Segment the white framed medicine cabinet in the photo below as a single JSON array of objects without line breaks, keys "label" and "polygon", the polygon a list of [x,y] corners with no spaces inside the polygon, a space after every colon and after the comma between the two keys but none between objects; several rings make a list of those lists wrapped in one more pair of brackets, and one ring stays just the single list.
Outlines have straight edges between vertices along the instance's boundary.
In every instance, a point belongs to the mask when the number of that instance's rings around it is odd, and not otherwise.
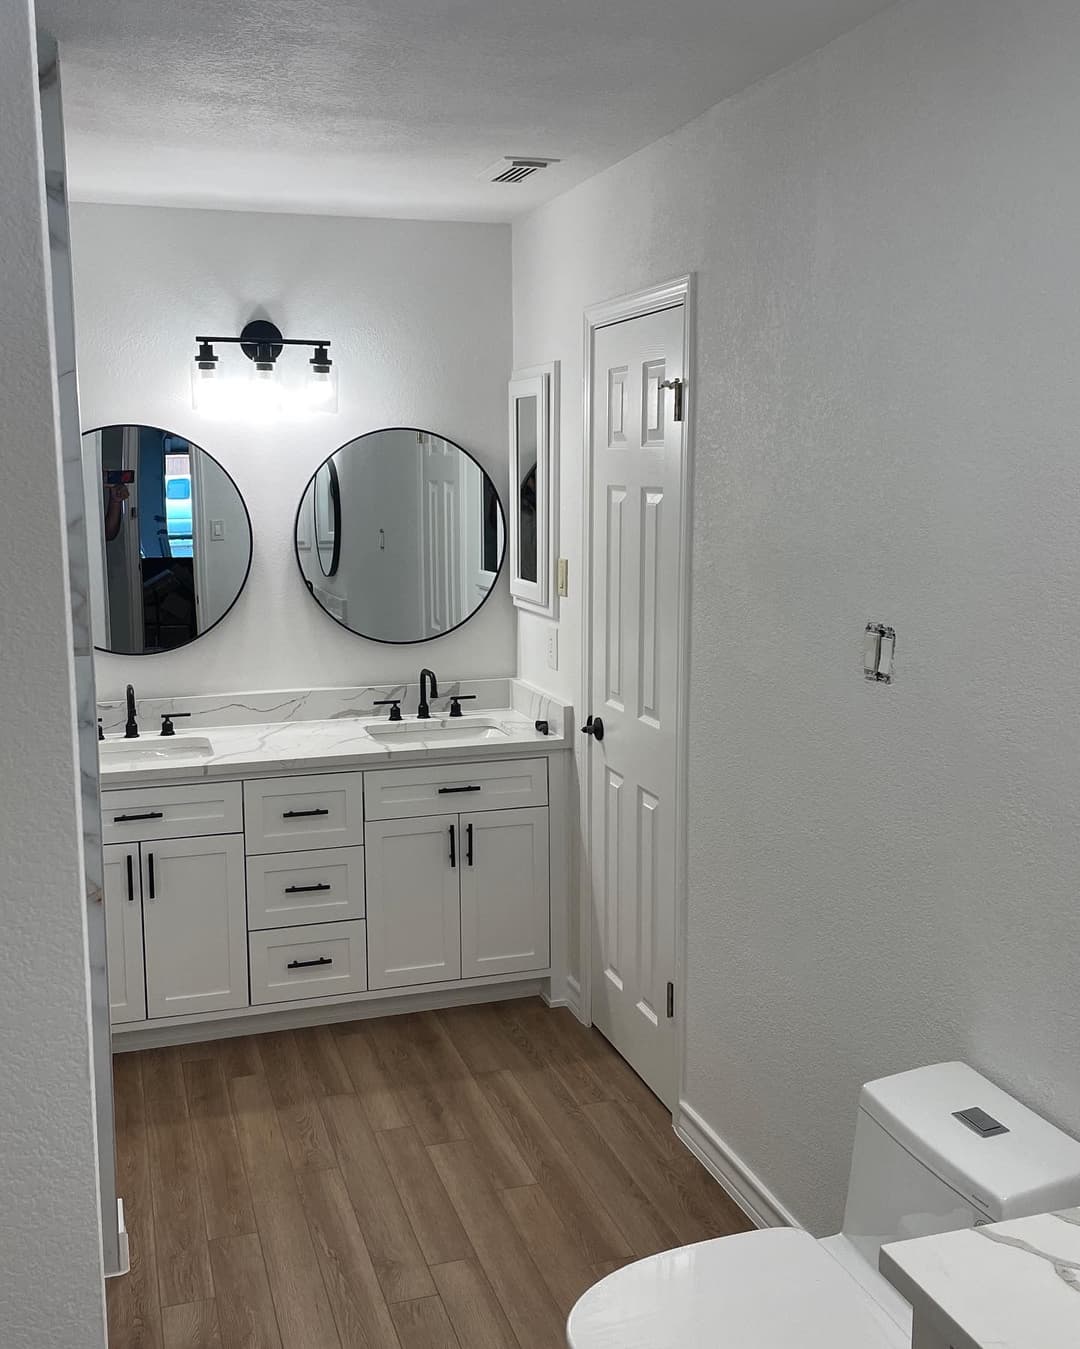
[{"label": "white framed medicine cabinet", "polygon": [[514,604],[519,608],[554,620],[557,616],[558,599],[553,575],[558,552],[558,436],[559,362],[554,362],[513,372],[509,386],[510,586]]}]

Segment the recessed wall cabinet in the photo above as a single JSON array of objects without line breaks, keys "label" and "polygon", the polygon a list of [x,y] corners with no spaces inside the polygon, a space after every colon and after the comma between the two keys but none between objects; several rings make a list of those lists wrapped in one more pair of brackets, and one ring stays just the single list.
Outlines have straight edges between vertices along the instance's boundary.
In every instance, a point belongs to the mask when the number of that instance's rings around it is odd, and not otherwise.
[{"label": "recessed wall cabinet", "polygon": [[324,1005],[378,991],[414,992],[444,984],[550,972],[549,814],[546,758],[461,763],[440,763],[357,772],[280,776],[237,782],[123,789],[103,792],[109,980],[113,1024],[129,1028],[175,1018],[178,1025],[210,1014]]},{"label": "recessed wall cabinet", "polygon": [[509,385],[510,585],[513,601],[519,608],[553,619],[558,616],[558,596],[552,573],[558,553],[558,432],[559,366],[558,362],[514,372]]}]

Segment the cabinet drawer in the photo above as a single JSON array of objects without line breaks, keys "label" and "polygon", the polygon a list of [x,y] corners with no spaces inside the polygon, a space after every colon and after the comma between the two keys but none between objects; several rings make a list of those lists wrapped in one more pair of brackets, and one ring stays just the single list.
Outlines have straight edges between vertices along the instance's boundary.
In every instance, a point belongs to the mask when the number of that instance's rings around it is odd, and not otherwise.
[{"label": "cabinet drawer", "polygon": [[102,797],[103,842],[107,844],[181,838],[243,832],[242,786],[234,781],[154,788],[132,788],[104,791]]},{"label": "cabinet drawer", "polygon": [[441,814],[451,810],[488,810],[547,805],[547,759],[540,758],[470,764],[447,764],[374,770],[364,774],[366,816],[370,821]]},{"label": "cabinet drawer", "polygon": [[251,995],[252,1006],[291,1000],[337,996],[366,991],[366,924],[361,920],[251,932],[249,936]]},{"label": "cabinet drawer", "polygon": [[363,844],[363,794],[361,773],[337,774],[249,781],[244,784],[244,797],[247,851],[250,855],[357,845]]},{"label": "cabinet drawer", "polygon": [[248,929],[267,929],[348,920],[362,919],[365,915],[364,848],[354,847],[252,856],[247,861]]}]

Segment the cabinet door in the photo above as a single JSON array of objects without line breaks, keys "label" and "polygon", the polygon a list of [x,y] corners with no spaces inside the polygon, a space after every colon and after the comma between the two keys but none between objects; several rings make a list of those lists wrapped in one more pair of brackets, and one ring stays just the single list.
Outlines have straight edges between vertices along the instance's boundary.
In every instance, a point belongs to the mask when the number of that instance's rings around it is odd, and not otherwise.
[{"label": "cabinet door", "polygon": [[368,953],[369,989],[383,989],[458,979],[461,975],[459,877],[461,861],[460,828],[457,814],[414,819],[379,821],[366,827]]},{"label": "cabinet door", "polygon": [[104,895],[106,926],[106,952],[111,1022],[115,1024],[145,1020],[146,1014],[139,845],[112,845],[104,847]]},{"label": "cabinet door", "polygon": [[462,815],[461,926],[462,978],[544,969],[549,966],[549,890],[548,811],[543,807]]},{"label": "cabinet door", "polygon": [[147,1006],[150,1019],[247,1007],[248,985],[243,839],[237,835],[144,843],[142,847]]}]

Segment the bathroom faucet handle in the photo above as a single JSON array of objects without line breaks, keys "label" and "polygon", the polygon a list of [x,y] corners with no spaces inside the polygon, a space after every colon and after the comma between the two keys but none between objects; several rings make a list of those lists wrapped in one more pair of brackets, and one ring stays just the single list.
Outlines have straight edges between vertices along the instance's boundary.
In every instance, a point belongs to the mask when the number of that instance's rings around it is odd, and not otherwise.
[{"label": "bathroom faucet handle", "polygon": [[175,729],[173,725],[173,719],[191,717],[191,712],[172,712],[170,713],[161,714],[162,725],[160,734],[165,737],[169,737],[175,735]]},{"label": "bathroom faucet handle", "polygon": [[476,699],[477,695],[451,695],[449,716],[453,718],[458,718],[462,716],[462,710],[460,704],[463,701]]},{"label": "bathroom faucet handle", "polygon": [[387,699],[383,700],[375,700],[373,706],[390,706],[391,710],[389,716],[389,720],[393,722],[400,722],[402,718],[400,707],[401,699]]}]

